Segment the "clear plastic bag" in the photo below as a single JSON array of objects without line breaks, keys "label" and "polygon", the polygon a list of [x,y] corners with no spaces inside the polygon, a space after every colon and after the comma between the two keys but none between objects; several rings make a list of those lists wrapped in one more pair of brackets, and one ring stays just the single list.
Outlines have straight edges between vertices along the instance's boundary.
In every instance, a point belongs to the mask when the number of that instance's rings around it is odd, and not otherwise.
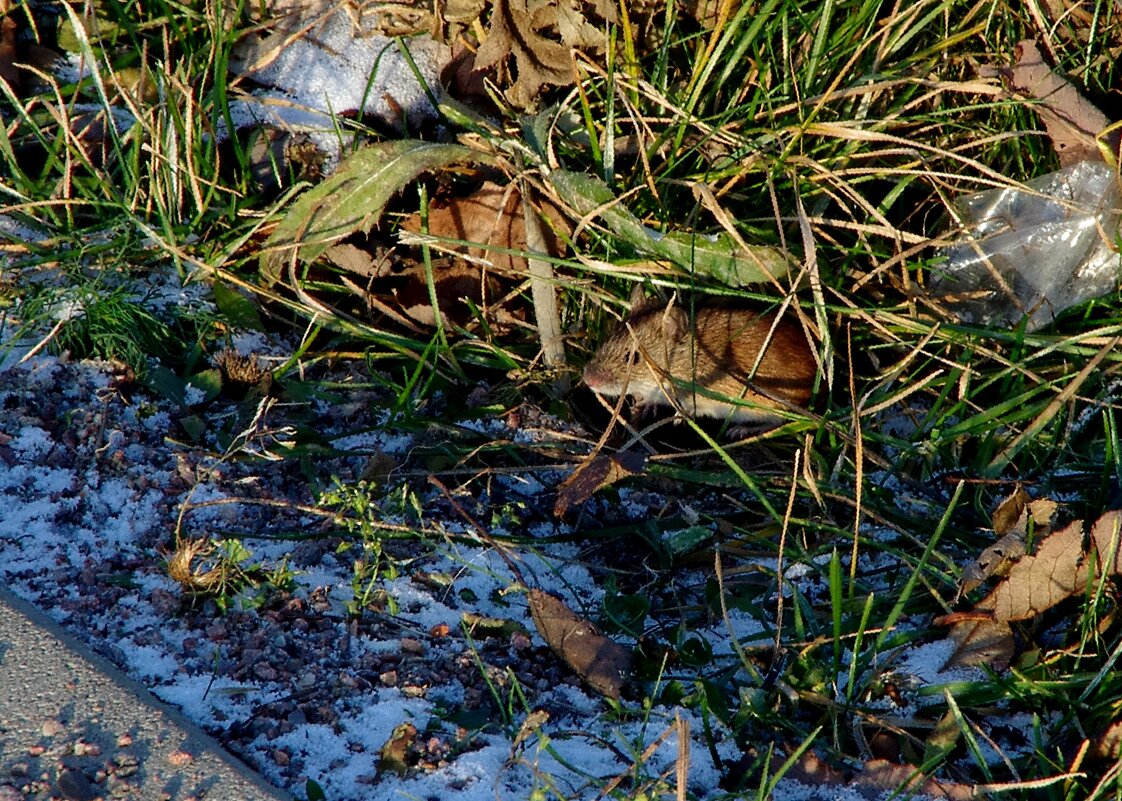
[{"label": "clear plastic bag", "polygon": [[1049,324],[1065,308],[1114,291],[1122,274],[1122,261],[1118,248],[1120,191],[1118,174],[1104,163],[1084,161],[1027,182],[1024,187],[995,189],[963,197],[956,204],[965,233],[959,240],[945,249],[946,263],[936,268],[930,287],[932,294],[965,322],[993,326],[1015,326],[1028,314],[1027,329],[1031,331]]}]

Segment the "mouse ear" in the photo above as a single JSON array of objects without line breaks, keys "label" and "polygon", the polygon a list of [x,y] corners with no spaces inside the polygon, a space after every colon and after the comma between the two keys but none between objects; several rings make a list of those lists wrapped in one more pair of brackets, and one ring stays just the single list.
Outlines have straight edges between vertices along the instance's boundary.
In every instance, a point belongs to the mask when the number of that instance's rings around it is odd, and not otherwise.
[{"label": "mouse ear", "polygon": [[639,309],[644,305],[645,301],[642,282],[636,282],[633,286],[630,294],[629,303],[629,311],[633,312]]},{"label": "mouse ear", "polygon": [[670,303],[661,314],[662,325],[664,334],[669,342],[677,342],[689,334],[689,320],[685,311],[678,304]]}]

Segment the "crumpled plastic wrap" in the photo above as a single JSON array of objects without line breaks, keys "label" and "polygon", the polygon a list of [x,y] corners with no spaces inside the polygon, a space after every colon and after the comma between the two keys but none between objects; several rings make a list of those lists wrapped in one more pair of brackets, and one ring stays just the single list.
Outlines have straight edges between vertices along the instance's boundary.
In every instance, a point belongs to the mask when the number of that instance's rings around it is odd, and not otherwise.
[{"label": "crumpled plastic wrap", "polygon": [[945,249],[946,263],[935,268],[930,290],[944,306],[966,323],[1014,327],[1028,314],[1027,330],[1031,331],[1050,324],[1063,309],[1114,291],[1122,275],[1122,261],[1118,249],[1121,195],[1118,172],[1102,162],[1084,161],[1027,182],[1024,187],[993,189],[963,197],[955,203],[965,231],[960,239]]}]

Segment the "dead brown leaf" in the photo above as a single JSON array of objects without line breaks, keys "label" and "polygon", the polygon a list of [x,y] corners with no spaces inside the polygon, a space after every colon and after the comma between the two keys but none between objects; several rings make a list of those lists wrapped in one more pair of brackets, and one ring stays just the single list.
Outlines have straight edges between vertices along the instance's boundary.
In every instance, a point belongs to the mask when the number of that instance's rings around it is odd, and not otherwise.
[{"label": "dead brown leaf", "polygon": [[[1008,86],[1015,92],[1040,101],[1032,107],[1042,120],[1062,166],[1068,166],[1084,160],[1103,161],[1103,154],[1098,145],[1097,137],[1109,124],[1107,117],[1064,78],[1054,73],[1043,57],[1034,40],[1025,40],[1018,43],[1015,50],[1016,60],[1012,67],[1002,72]],[[1117,141],[1111,146],[1117,151]]]},{"label": "dead brown leaf", "polygon": [[[467,300],[486,313],[490,310],[501,285],[495,277],[499,275],[523,278],[529,270],[525,254],[529,251],[520,192],[516,186],[484,181],[477,190],[466,196],[454,196],[434,199],[428,210],[428,235],[446,241],[445,248],[463,253],[463,258],[433,260],[433,272],[437,301],[445,318],[462,326],[471,320],[470,308],[462,301]],[[416,265],[399,272],[389,284],[372,286],[372,291],[384,296],[392,283],[393,301],[408,318],[427,326],[435,325],[436,314],[432,307],[424,265]],[[541,211],[548,217],[549,225],[542,226],[544,246],[550,255],[560,255],[564,248],[563,239],[571,230],[561,210],[544,202]],[[419,235],[422,227],[420,213],[402,219],[401,231]]]},{"label": "dead brown leaf", "polygon": [[501,83],[507,84],[510,80],[507,58],[513,55],[517,77],[506,94],[511,103],[521,108],[530,105],[546,86],[558,86],[570,84],[574,79],[574,64],[568,48],[542,34],[533,28],[533,18],[526,0],[496,0],[493,7],[490,28],[487,38],[476,53],[476,64],[479,69],[494,65],[499,71]]},{"label": "dead brown leaf", "polygon": [[1033,499],[1019,486],[1016,491],[1001,502],[993,514],[993,528],[1000,537],[998,541],[984,550],[979,557],[965,567],[960,578],[956,600],[977,587],[991,576],[1007,574],[1011,566],[1023,557],[1026,552],[1026,539],[1031,525],[1037,540],[1048,535],[1058,505],[1050,499]]},{"label": "dead brown leaf", "polygon": [[570,475],[560,487],[553,511],[555,516],[560,517],[573,507],[585,502],[596,492],[627,477],[641,473],[645,467],[646,455],[635,451],[624,451],[614,454],[593,453]]},{"label": "dead brown leaf", "polygon": [[[498,250],[527,252],[525,221],[523,217],[520,191],[513,185],[502,186],[487,180],[476,191],[466,196],[434,200],[428,211],[428,233],[432,236],[450,240],[458,240],[472,244],[464,249],[470,261],[489,264],[495,270],[524,277],[528,269],[525,256]],[[544,228],[549,255],[559,255],[563,247],[561,239],[554,231],[563,231],[567,235],[570,229],[564,215],[554,207],[547,205],[542,207],[551,225]],[[403,230],[413,233],[421,232],[421,217],[419,213],[407,216],[400,225]]]},{"label": "dead brown leaf", "polygon": [[1086,576],[1083,560],[1083,521],[1075,521],[1059,531],[1053,533],[1041,541],[1036,553],[1021,560],[1010,569],[1008,577],[988,596],[979,603],[977,609],[992,610],[994,620],[1005,622],[1024,620],[1044,612],[1082,589]]},{"label": "dead brown leaf", "polygon": [[479,18],[487,6],[486,0],[434,0],[430,3],[418,3],[413,0],[385,0],[365,9],[373,18],[373,30],[387,36],[414,36],[420,34],[431,35],[436,41],[452,44]]},{"label": "dead brown leaf", "polygon": [[975,589],[993,575],[1000,575],[1027,552],[1023,533],[1015,531],[1006,535],[983,551],[978,557],[964,568],[959,581],[956,600]]},{"label": "dead brown leaf", "polygon": [[[957,645],[955,652],[947,666],[989,664],[1001,670],[1008,665],[1013,655],[1013,636],[1009,623],[1034,618],[1070,597],[1083,594],[1091,581],[1102,577],[1122,574],[1122,549],[1119,544],[1122,537],[1122,510],[1113,510],[1102,515],[1092,526],[1088,547],[1084,548],[1084,522],[1076,521],[1042,538],[1036,553],[1023,557],[1009,569],[1007,577],[969,613],[959,613],[941,618],[936,624],[952,626],[950,635]],[[1046,504],[1039,512],[1050,520],[1053,509]]]},{"label": "dead brown leaf", "polygon": [[487,89],[487,80],[488,70],[476,67],[476,54],[474,49],[467,48],[460,40],[453,44],[453,53],[452,57],[441,73],[440,80],[449,96],[490,116],[496,117],[501,115]]},{"label": "dead brown leaf", "polygon": [[879,759],[868,760],[860,770],[850,775],[832,767],[812,751],[807,751],[797,761],[789,773],[792,778],[812,786],[844,786],[855,790],[866,798],[882,798],[886,792],[906,791],[905,795],[913,795],[942,799],[960,799],[971,801],[977,797],[974,785],[939,780],[920,773],[914,765]]},{"label": "dead brown leaf", "polygon": [[987,665],[999,671],[1006,669],[1015,657],[1015,640],[1012,629],[1008,623],[1000,622],[984,617],[959,622],[951,628],[950,636],[957,646],[941,669],[946,670],[956,667],[973,667]]},{"label": "dead brown leaf", "polygon": [[619,698],[631,672],[632,654],[629,650],[599,633],[595,626],[569,609],[563,601],[539,589],[531,589],[528,594],[531,615],[536,627],[553,652],[594,690],[612,698]]},{"label": "dead brown leaf", "polygon": [[1014,492],[1000,502],[992,516],[992,523],[995,533],[1000,537],[1010,533],[1024,513],[1025,509],[1031,498],[1022,486],[1018,486]]},{"label": "dead brown leaf", "polygon": [[[452,323],[463,326],[472,318],[471,305],[480,308],[486,308],[492,300],[496,290],[495,282],[471,265],[456,265],[445,262],[433,262],[435,292],[440,314],[445,324]],[[436,326],[437,312],[432,306],[424,265],[416,265],[402,272],[392,293],[399,308],[407,317],[424,326],[431,327]]]},{"label": "dead brown leaf", "polygon": [[406,722],[398,725],[392,732],[380,751],[378,766],[379,772],[391,772],[401,776],[409,772],[409,753],[416,741],[418,733],[416,727],[410,723]]},{"label": "dead brown leaf", "polygon": [[1101,516],[1092,527],[1090,544],[1094,547],[1097,561],[1096,568],[1096,576],[1109,575],[1116,575],[1122,573],[1122,548],[1119,544],[1122,521],[1122,511],[1114,510]]},{"label": "dead brown leaf", "polygon": [[324,252],[324,258],[343,271],[369,279],[377,278],[385,274],[385,265],[380,269],[369,251],[348,243],[337,243],[327,248]]},{"label": "dead brown leaf", "polygon": [[[585,2],[578,0],[494,0],[488,34],[476,53],[476,68],[496,67],[502,85],[511,85],[506,92],[507,99],[517,107],[528,107],[547,86],[571,86],[576,76],[571,49],[578,48],[594,55],[604,54],[608,45],[602,22],[615,20],[614,4],[605,1]],[[510,84],[510,57],[513,57],[515,80]]]},{"label": "dead brown leaf", "polygon": [[713,29],[722,18],[727,19],[737,13],[742,5],[741,0],[685,0],[681,8],[690,16],[694,18],[704,29]]},{"label": "dead brown leaf", "polygon": [[867,789],[892,792],[903,791],[912,794],[934,798],[969,801],[978,798],[975,785],[941,780],[921,774],[915,766],[902,763],[892,763],[885,760],[874,759],[866,763],[863,769],[851,783]]}]

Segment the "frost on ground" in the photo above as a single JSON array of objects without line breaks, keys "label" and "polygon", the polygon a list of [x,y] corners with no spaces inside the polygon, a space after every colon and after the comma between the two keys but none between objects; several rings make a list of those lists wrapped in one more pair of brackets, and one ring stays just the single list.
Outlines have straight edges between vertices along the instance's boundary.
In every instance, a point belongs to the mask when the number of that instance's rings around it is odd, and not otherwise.
[{"label": "frost on ground", "polygon": [[[209,442],[191,447],[175,421],[186,412],[147,394],[128,374],[106,363],[78,363],[44,354],[0,370],[0,577],[165,700],[182,709],[275,783],[301,794],[307,778],[319,783],[332,801],[386,798],[524,798],[540,786],[573,797],[594,795],[604,781],[630,772],[632,782],[672,777],[681,733],[695,736],[689,763],[689,790],[703,798],[719,783],[708,745],[696,738],[705,726],[688,711],[657,707],[640,721],[609,720],[603,700],[589,696],[537,636],[508,564],[435,488],[415,480],[416,501],[426,521],[410,518],[409,503],[385,505],[401,526],[434,524],[428,534],[385,544],[399,570],[356,580],[354,561],[361,548],[344,549],[323,518],[295,510],[314,501],[297,459],[265,459],[291,431],[276,414],[258,416],[240,451],[224,456]],[[601,594],[572,542],[547,543],[564,528],[537,518],[523,525],[511,511],[540,501],[541,475],[491,484],[488,497],[459,497],[460,508],[513,534],[542,541],[506,554],[538,587],[558,593],[577,611],[594,616]],[[295,573],[295,589],[219,615],[211,603],[191,603],[165,569],[178,527],[183,537],[238,537],[265,566],[287,561]],[[375,455],[402,455],[418,441],[380,428],[369,397],[364,414],[323,407],[303,421],[352,453],[317,460],[316,479],[326,488],[332,475],[353,483]],[[466,635],[460,624],[468,613],[518,624],[504,633]],[[360,616],[348,615],[363,581],[372,580],[374,601]],[[472,424],[494,438],[515,436],[500,420]],[[717,731],[716,746],[723,758],[736,758],[736,748]],[[398,764],[383,756],[397,745],[404,755]],[[386,489],[406,498],[404,483]]]},{"label": "frost on ground", "polygon": [[[588,620],[600,618],[606,575],[646,569],[636,540],[649,518],[677,503],[688,528],[663,532],[666,550],[703,554],[714,535],[694,509],[713,515],[723,491],[673,500],[644,486],[617,488],[614,504],[594,496],[571,527],[550,514],[555,490],[596,437],[526,406],[505,420],[486,416],[450,423],[432,408],[433,425],[407,430],[393,423],[384,397],[362,388],[362,375],[305,376],[357,388],[299,404],[187,398],[178,404],[151,394],[122,366],[39,354],[18,364],[18,347],[0,359],[0,578],[167,702],[177,706],[270,780],[300,796],[310,778],[334,801],[404,798],[525,799],[537,790],[557,798],[597,798],[606,784],[654,796],[677,793],[677,767],[685,765],[685,789],[699,800],[728,797],[720,785],[752,758],[714,716],[671,705],[625,703],[623,714],[584,687],[539,636],[528,611],[526,587],[551,591]],[[193,600],[168,573],[177,539],[240,542],[257,566],[291,572],[293,584],[287,592],[242,592],[222,614],[212,601]],[[709,652],[721,671],[738,669],[742,646],[769,648],[772,628],[755,613],[731,607],[716,619],[700,608],[674,625]],[[356,488],[364,481],[380,538],[342,537],[339,524],[312,494]],[[812,604],[826,598],[825,555],[784,563],[786,604],[794,586]],[[945,645],[915,649],[895,672],[901,681],[938,681]],[[713,562],[673,572],[667,605],[705,594]],[[774,796],[792,799],[841,798],[846,789],[833,780],[815,786],[784,778]],[[775,562],[744,554],[739,565],[766,575]],[[242,337],[232,345],[241,352],[268,353],[265,342]],[[205,420],[207,428],[194,443],[183,420]],[[502,456],[504,443],[518,452],[516,471]],[[601,527],[635,532],[597,541]],[[642,691],[657,697],[662,676],[648,680]],[[835,690],[845,694],[853,677],[843,671]]]}]

